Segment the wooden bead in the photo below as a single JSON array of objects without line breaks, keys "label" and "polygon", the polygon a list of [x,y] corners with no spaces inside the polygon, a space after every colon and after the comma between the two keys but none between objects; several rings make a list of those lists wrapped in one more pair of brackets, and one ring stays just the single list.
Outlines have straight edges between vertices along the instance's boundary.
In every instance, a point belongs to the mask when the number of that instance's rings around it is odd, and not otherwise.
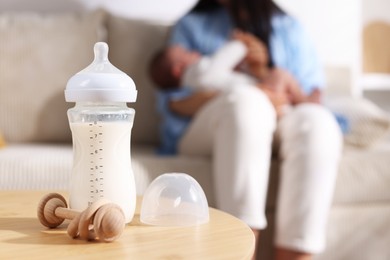
[{"label": "wooden bead", "polygon": [[110,204],[106,204],[100,208],[96,213],[93,224],[96,229],[98,238],[100,241],[109,242],[113,241],[119,237],[122,233],[124,229],[125,225],[125,221],[124,214],[121,208],[115,204],[111,203]]},{"label": "wooden bead", "polygon": [[37,214],[38,218],[42,225],[43,225],[50,228],[54,228],[60,225],[65,219],[57,216],[56,217],[55,212],[56,208],[61,207],[67,208],[67,204],[65,198],[59,194],[55,193],[51,193],[49,194],[48,194],[42,198],[38,205]]},{"label": "wooden bead", "polygon": [[78,226],[80,238],[87,240],[93,239],[95,238],[91,238],[91,235],[89,231],[89,225],[92,224],[94,215],[98,210],[101,207],[105,204],[109,203],[109,201],[104,199],[100,199],[91,204],[87,209],[82,212],[80,218]]}]

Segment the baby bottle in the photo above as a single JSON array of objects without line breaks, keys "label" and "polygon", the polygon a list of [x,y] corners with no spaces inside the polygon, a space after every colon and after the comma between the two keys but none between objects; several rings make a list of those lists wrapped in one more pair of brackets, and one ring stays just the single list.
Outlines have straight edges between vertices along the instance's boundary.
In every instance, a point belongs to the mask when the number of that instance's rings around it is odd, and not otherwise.
[{"label": "baby bottle", "polygon": [[126,106],[128,102],[136,102],[137,91],[133,80],[127,75],[112,65],[108,59],[108,45],[103,42],[97,42],[94,47],[94,60],[88,67],[71,77],[67,84],[65,92],[65,98],[67,102],[76,102],[75,106],[67,111],[72,134],[74,158],[71,178],[69,203],[71,208],[82,211],[98,199],[104,198],[120,206],[125,214],[126,224],[131,221],[134,214],[136,202],[136,194],[134,177],[131,165],[130,149],[131,131],[133,125],[135,110]]}]

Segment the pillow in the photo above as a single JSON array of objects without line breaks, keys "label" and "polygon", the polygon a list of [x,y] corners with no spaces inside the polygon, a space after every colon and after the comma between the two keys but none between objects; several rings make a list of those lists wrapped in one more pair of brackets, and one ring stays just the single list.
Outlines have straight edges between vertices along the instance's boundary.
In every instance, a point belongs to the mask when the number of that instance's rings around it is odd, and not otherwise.
[{"label": "pillow", "polygon": [[1,133],[0,134],[0,148],[2,148],[6,146],[5,140],[4,139]]},{"label": "pillow", "polygon": [[64,95],[64,90],[67,82],[70,77],[88,65],[93,59],[93,46],[95,42],[102,40],[105,16],[104,12],[96,11],[92,13],[81,14],[71,13],[41,14],[28,12],[0,13],[0,128],[8,142],[71,141],[71,137],[66,112],[69,107],[74,105],[65,102]]},{"label": "pillow", "polygon": [[342,97],[337,98],[333,98],[327,101],[326,104],[330,110],[334,113],[339,124],[344,134],[344,140],[347,145],[364,148],[365,147],[369,147],[376,143],[386,136],[390,129],[390,119],[389,115],[375,104],[367,99],[362,98]]},{"label": "pillow", "polygon": [[155,87],[148,74],[148,66],[151,58],[166,42],[171,26],[163,24],[156,24],[152,22],[130,19],[109,15],[107,24],[108,32],[108,43],[110,47],[109,57],[111,62],[117,67],[129,75],[134,81],[138,91],[137,102],[128,104],[136,110],[134,126],[132,133],[132,142],[137,143],[144,143],[155,144],[159,142],[158,133],[158,115],[155,106],[156,102],[155,97]]}]

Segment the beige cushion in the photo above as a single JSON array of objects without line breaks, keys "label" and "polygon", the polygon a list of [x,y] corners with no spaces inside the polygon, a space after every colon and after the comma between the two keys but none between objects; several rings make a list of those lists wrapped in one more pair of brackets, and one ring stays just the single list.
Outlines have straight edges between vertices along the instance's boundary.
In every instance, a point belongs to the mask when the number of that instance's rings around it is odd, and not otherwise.
[{"label": "beige cushion", "polygon": [[[0,150],[0,190],[7,189],[67,189],[71,172],[73,155],[71,145],[27,144],[10,144]],[[390,162],[390,142],[388,146],[380,146],[369,149],[346,149],[341,160],[334,196],[333,205],[337,206],[376,202],[383,203],[390,201],[390,191],[388,185]],[[132,146],[132,165],[138,194],[142,194],[153,179],[165,172],[184,172],[190,174],[200,183],[206,194],[210,205],[215,206],[215,199],[213,191],[212,160],[206,157],[167,156],[163,157],[155,156],[152,146]],[[267,208],[271,209],[275,208],[279,175],[277,171],[278,167],[277,161],[273,159],[269,184],[267,202]]]},{"label": "beige cushion", "polygon": [[390,220],[390,207],[389,203],[367,203],[352,206],[348,205],[337,207],[333,207],[330,213],[329,222],[327,226],[327,248],[325,252],[315,257],[314,260],[366,260],[370,259],[381,260],[389,259],[390,251],[389,247],[390,239],[389,218]]},{"label": "beige cushion", "polygon": [[[55,144],[10,144],[5,148],[0,150],[0,190],[29,189],[67,190],[70,181],[73,157],[72,145],[68,144],[61,145]],[[200,184],[204,190],[208,199],[210,205],[215,205],[212,189],[212,183],[211,164],[209,159],[204,157],[186,157],[182,156],[162,157],[155,156],[153,150],[155,148],[148,146],[132,146],[132,167],[136,184],[137,194],[142,195],[152,180],[163,173],[168,172],[184,172],[193,176]]]},{"label": "beige cushion", "polygon": [[96,41],[100,40],[105,14],[99,11],[89,14],[82,15],[70,14],[42,15],[31,13],[5,13],[0,15],[0,102],[1,106],[0,113],[0,128],[8,142],[57,141],[70,141],[71,137],[66,114],[67,108],[73,104],[65,104],[63,91],[69,78],[90,63],[93,57],[93,46]]},{"label": "beige cushion", "polygon": [[384,203],[390,201],[390,191],[389,187],[390,171],[390,143],[381,143],[373,147],[364,149],[358,149],[348,146],[345,147],[339,168],[336,184],[333,203],[335,205],[358,204],[364,203],[379,202]]},{"label": "beige cushion", "polygon": [[[326,251],[314,256],[313,260],[366,260],[371,259],[380,260],[384,260],[389,258],[390,229],[388,228],[390,216],[390,205],[387,203],[367,203],[363,204],[334,206],[331,209],[326,230],[327,235],[326,244]],[[257,259],[274,259],[274,242],[275,223],[276,215],[274,210],[267,210],[267,217],[268,225],[267,229],[261,231],[260,241],[258,249],[260,257]]]},{"label": "beige cushion", "polygon": [[368,147],[375,144],[386,136],[390,129],[390,116],[375,104],[367,99],[362,98],[342,97],[337,98],[335,97],[328,101],[327,105],[333,113],[335,113],[344,124],[345,128],[344,139],[346,144],[358,147]]},{"label": "beige cushion", "polygon": [[41,144],[10,144],[0,151],[0,190],[59,190],[68,190],[69,186],[71,173],[73,156],[72,147],[70,144],[59,145]]},{"label": "beige cushion", "polygon": [[6,143],[3,137],[2,133],[0,133],[0,148],[2,148],[6,146]]},{"label": "beige cushion", "polygon": [[137,20],[133,20],[112,16],[108,17],[108,42],[110,49],[109,56],[112,63],[117,67],[128,74],[135,82],[138,92],[137,102],[129,105],[135,108],[136,112],[134,127],[132,135],[132,139],[134,143],[144,143],[154,144],[158,142],[158,116],[156,112],[156,105],[154,87],[148,74],[148,65],[153,54],[165,44],[170,26],[154,24],[147,22]]},{"label": "beige cushion", "polygon": [[390,36],[390,24],[384,21],[373,21],[365,26],[363,29],[363,68],[364,72],[390,73],[390,50],[389,46]]}]

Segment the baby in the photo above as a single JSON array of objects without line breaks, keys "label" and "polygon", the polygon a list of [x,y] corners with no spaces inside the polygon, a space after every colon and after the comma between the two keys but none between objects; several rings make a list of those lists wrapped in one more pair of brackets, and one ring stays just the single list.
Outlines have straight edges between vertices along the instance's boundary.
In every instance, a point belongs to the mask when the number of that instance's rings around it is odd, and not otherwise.
[{"label": "baby", "polygon": [[161,88],[166,89],[181,85],[196,90],[222,90],[237,86],[252,85],[257,85],[257,80],[247,74],[234,70],[246,55],[246,48],[244,44],[237,40],[233,40],[224,45],[212,56],[201,56],[199,53],[190,51],[178,45],[165,49],[158,53],[152,61],[150,70],[152,78]]},{"label": "baby", "polygon": [[[292,75],[280,68],[268,68],[265,64],[260,68],[262,73],[255,78],[245,73],[236,70],[247,54],[247,48],[243,41],[237,40],[231,40],[220,48],[216,53],[211,56],[201,56],[199,53],[190,51],[178,45],[167,48],[159,52],[154,58],[151,63],[150,72],[152,79],[157,83],[160,88],[165,89],[173,88],[179,86],[184,86],[194,90],[214,90],[223,91],[231,88],[242,87],[259,87],[264,91],[285,93],[287,97],[287,104],[292,105],[297,104],[303,101],[305,97]],[[282,109],[285,111],[288,106],[286,106]]]}]

